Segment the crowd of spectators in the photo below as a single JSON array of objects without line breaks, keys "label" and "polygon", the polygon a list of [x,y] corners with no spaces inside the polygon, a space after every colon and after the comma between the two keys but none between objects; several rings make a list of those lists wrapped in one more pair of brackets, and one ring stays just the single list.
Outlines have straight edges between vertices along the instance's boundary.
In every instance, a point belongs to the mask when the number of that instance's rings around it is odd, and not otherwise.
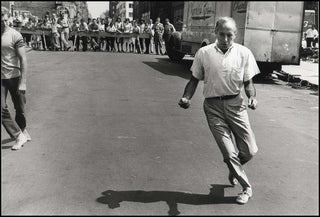
[{"label": "crowd of spectators", "polygon": [[[168,40],[173,32],[176,31],[174,27],[169,21],[169,19],[165,19],[164,25],[162,24],[160,18],[156,18],[155,23],[150,19],[145,21],[144,19],[130,21],[127,17],[124,21],[119,17],[115,19],[108,17],[104,19],[100,18],[96,18],[85,20],[78,11],[76,15],[73,19],[69,18],[69,13],[63,10],[56,13],[47,12],[43,19],[39,19],[38,17],[25,13],[20,14],[16,11],[13,16],[9,17],[9,22],[11,26],[23,29],[34,30],[38,29],[50,31],[50,35],[44,34],[41,35],[37,34],[32,35],[22,33],[27,47],[39,50],[66,51],[74,50],[75,51],[88,51],[127,52],[144,54],[154,53],[164,55],[164,41]],[[72,32],[76,33],[83,32],[104,32],[111,33],[112,36],[108,37],[97,34],[86,36],[82,35],[78,37],[77,34],[69,34]],[[138,37],[142,34],[146,34],[150,37]],[[126,37],[122,35],[115,33],[126,33]]]}]

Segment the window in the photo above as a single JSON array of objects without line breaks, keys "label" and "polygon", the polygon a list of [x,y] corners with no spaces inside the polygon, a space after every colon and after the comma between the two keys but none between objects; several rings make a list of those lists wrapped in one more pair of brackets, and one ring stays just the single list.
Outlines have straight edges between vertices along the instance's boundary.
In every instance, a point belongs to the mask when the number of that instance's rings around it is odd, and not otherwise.
[{"label": "window", "polygon": [[129,5],[129,8],[133,8],[133,4],[131,2]]},{"label": "window", "polygon": [[133,12],[129,12],[129,17],[133,17]]}]

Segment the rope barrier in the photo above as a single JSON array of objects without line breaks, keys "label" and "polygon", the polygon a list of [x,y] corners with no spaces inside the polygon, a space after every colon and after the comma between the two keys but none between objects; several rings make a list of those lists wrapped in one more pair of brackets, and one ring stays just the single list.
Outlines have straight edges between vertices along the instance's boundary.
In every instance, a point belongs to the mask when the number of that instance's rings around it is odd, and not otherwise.
[{"label": "rope barrier", "polygon": [[[126,38],[130,38],[139,36],[139,38],[150,38],[150,34],[146,33],[139,33],[141,34],[135,33],[119,33],[99,32],[80,32],[70,31],[69,34],[70,37],[76,35],[79,37],[85,36],[90,37],[103,37]],[[30,29],[18,28],[14,28],[22,34],[39,35],[45,35],[49,36],[53,34],[52,33],[51,30],[43,29],[33,29],[35,30]]]}]

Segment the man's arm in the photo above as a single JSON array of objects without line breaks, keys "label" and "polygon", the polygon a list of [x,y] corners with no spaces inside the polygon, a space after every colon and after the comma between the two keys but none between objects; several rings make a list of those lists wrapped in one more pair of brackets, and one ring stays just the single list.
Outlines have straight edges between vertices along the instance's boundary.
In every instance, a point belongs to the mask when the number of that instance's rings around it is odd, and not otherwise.
[{"label": "man's arm", "polygon": [[19,82],[18,91],[26,91],[26,83],[27,67],[27,63],[26,54],[24,46],[20,47],[19,47],[15,50],[17,50],[17,54],[20,60],[21,80]]},{"label": "man's arm", "polygon": [[175,32],[176,30],[173,24],[171,24],[172,32]]},{"label": "man's arm", "polygon": [[190,100],[193,96],[196,90],[199,80],[192,75],[190,79],[185,88],[185,90],[183,96],[183,97],[188,99]]},{"label": "man's arm", "polygon": [[318,36],[318,32],[315,28],[314,34],[314,38],[315,40]]},{"label": "man's arm", "polygon": [[187,109],[190,105],[190,101],[194,94],[196,90],[197,86],[199,82],[199,80],[193,76],[191,76],[191,77],[185,88],[183,96],[180,100],[179,103],[180,107]]},{"label": "man's arm", "polygon": [[249,80],[245,82],[244,83],[245,92],[248,98],[248,107],[254,110],[254,109],[258,108],[257,107],[256,92],[253,81],[252,80],[252,79]]}]

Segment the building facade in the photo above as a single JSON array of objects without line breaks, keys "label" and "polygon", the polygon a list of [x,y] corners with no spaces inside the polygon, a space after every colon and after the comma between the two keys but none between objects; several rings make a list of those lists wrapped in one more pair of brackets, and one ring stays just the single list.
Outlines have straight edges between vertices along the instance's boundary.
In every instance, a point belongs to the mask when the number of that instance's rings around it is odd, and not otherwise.
[{"label": "building facade", "polygon": [[170,22],[174,25],[177,31],[181,31],[182,29],[183,16],[184,8],[184,1],[134,1],[134,10],[133,17],[138,20],[142,18],[146,20],[151,19],[154,21],[157,17],[160,17],[161,21],[162,22],[163,22],[165,18],[169,18]]},{"label": "building facade", "polygon": [[89,14],[87,5],[86,1],[1,1],[1,6],[3,6],[7,8],[13,13],[13,11],[23,12],[27,11],[33,15],[34,16],[38,16],[39,18],[43,18],[47,12],[52,13],[58,11],[59,9],[66,8],[69,12],[70,18],[72,18],[76,15],[77,11],[79,11],[84,19],[87,19]]},{"label": "building facade", "polygon": [[117,13],[119,17],[123,20],[127,19],[128,17],[131,22],[133,19],[133,1],[119,1],[116,7],[117,9]]}]

